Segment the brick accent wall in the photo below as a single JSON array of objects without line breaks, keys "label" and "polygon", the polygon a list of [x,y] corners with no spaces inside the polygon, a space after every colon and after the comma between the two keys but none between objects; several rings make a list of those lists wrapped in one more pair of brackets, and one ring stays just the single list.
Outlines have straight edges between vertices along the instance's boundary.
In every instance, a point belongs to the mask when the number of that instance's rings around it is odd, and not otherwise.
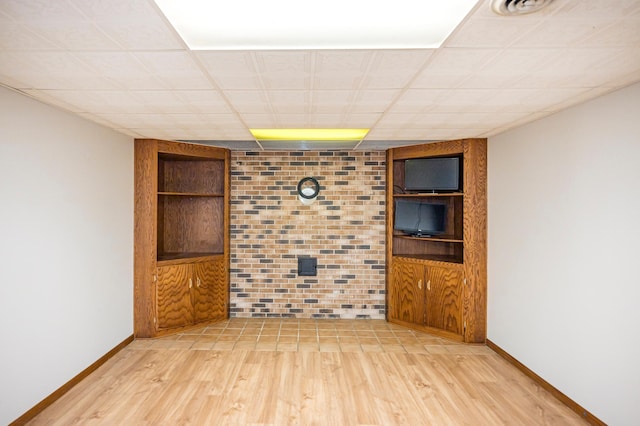
[{"label": "brick accent wall", "polygon": [[[383,319],[385,311],[385,155],[383,151],[364,152],[312,151],[290,152],[243,152],[233,151],[231,167],[231,317],[355,318]],[[299,180],[307,176],[316,177],[321,187],[319,195],[313,204],[305,206],[298,199],[296,190]],[[318,262],[317,276],[297,276],[297,257],[316,257]]]}]

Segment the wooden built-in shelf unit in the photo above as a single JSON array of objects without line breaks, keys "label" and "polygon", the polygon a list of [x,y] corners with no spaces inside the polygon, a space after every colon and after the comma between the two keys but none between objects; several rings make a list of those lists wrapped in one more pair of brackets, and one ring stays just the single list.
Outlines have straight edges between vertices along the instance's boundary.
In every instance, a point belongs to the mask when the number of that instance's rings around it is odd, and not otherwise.
[{"label": "wooden built-in shelf unit", "polygon": [[216,147],[139,138],[135,143],[135,256],[134,331],[135,337],[151,337],[181,330],[202,323],[228,318],[229,224],[229,150]]},{"label": "wooden built-in shelf unit", "polygon": [[[485,342],[486,335],[486,139],[465,139],[388,149],[387,155],[387,321],[467,342]],[[452,192],[418,192],[405,190],[405,160],[435,157],[458,157],[461,170],[461,182],[459,190]],[[417,200],[446,205],[445,231],[430,237],[415,237],[394,229],[394,211],[396,201],[401,199]]]}]

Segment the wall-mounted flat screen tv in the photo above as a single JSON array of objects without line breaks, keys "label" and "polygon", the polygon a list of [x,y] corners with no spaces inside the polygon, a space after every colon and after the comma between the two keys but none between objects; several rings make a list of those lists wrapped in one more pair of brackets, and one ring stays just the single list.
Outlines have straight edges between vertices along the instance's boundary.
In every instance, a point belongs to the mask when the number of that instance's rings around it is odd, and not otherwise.
[{"label": "wall-mounted flat screen tv", "polygon": [[446,233],[446,205],[417,200],[408,200],[400,199],[395,201],[394,229],[411,235],[424,237]]},{"label": "wall-mounted flat screen tv", "polygon": [[437,157],[433,158],[409,159],[405,161],[405,166],[404,187],[405,191],[432,192],[453,192],[460,191],[461,185],[460,165],[461,161],[460,157]]}]

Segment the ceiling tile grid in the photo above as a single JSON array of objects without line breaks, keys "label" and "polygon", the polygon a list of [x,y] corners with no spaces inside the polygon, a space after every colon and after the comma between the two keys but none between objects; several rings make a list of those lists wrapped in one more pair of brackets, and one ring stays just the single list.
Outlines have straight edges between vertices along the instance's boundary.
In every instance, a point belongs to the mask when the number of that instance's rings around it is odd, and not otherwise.
[{"label": "ceiling tile grid", "polygon": [[215,51],[190,51],[152,0],[4,0],[0,2],[0,83],[40,100],[135,137],[216,141],[235,149],[261,149],[260,145],[251,141],[250,127],[352,127],[372,129],[356,149],[375,149],[443,139],[488,136],[534,120],[640,80],[640,0],[556,0],[537,14],[509,17],[494,15],[489,0],[481,0],[439,49]]}]

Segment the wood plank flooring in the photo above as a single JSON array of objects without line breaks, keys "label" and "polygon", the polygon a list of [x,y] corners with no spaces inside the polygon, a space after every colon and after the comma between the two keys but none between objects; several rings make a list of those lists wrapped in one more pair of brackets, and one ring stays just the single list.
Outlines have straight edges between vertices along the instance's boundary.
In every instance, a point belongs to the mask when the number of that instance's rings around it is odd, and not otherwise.
[{"label": "wood plank flooring", "polygon": [[580,417],[484,345],[465,345],[384,322],[371,320],[328,320],[232,319],[222,323],[170,337],[135,341],[34,419],[32,425],[104,424],[109,425],[392,425],[459,425],[541,424],[576,425],[586,424]]}]

